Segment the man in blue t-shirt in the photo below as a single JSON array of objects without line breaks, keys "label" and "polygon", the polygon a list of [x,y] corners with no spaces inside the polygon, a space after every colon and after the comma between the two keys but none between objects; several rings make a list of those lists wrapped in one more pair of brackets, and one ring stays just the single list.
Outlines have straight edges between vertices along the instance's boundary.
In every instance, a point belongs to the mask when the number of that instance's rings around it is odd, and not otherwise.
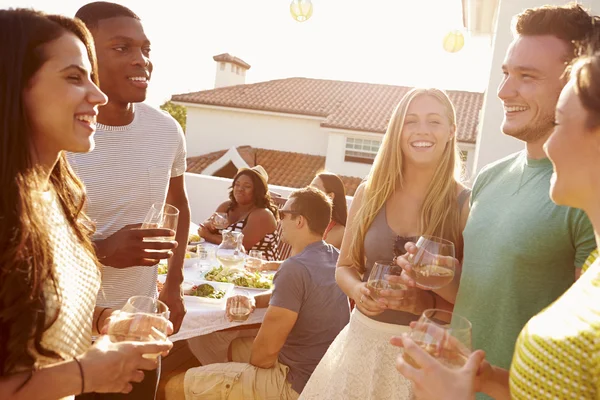
[{"label": "man in blue t-shirt", "polygon": [[[185,388],[186,398],[207,398],[214,394],[230,399],[247,398],[263,398],[296,399],[330,345],[338,334],[349,322],[349,304],[346,296],[337,285],[335,279],[335,269],[339,253],[337,249],[321,240],[331,217],[331,201],[324,193],[314,188],[309,187],[293,192],[284,207],[280,210],[283,239],[291,245],[293,256],[283,262],[274,279],[274,292],[258,295],[254,299],[244,298],[252,307],[267,308],[264,320],[256,338],[241,338],[234,340],[230,348],[232,363],[213,364],[188,370],[185,376]],[[229,298],[227,308],[232,303]]]}]

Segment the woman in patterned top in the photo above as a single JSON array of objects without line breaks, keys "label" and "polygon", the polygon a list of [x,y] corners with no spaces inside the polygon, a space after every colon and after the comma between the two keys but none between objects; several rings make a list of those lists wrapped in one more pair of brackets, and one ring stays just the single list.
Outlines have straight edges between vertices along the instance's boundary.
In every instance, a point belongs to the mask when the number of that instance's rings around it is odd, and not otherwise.
[{"label": "woman in patterned top", "polygon": [[104,325],[101,310],[94,307],[100,281],[100,272],[89,237],[91,224],[82,211],[85,197],[82,185],[68,165],[64,151],[85,152],[92,150],[96,110],[108,100],[97,86],[94,49],[90,34],[80,21],[56,15],[46,15],[30,10],[0,10],[0,179],[2,198],[0,206],[0,399],[51,399],[68,398],[83,392],[129,392],[132,382],[142,381],[143,371],[156,368],[156,361],[143,358],[143,354],[165,352],[171,347],[171,343],[110,343],[105,336],[91,347],[91,333]]},{"label": "woman in patterned top", "polygon": [[[530,320],[521,332],[516,345],[510,372],[491,366],[483,361],[483,352],[479,350],[471,355],[464,367],[452,370],[445,367],[406,338],[402,339],[405,350],[423,368],[418,371],[399,359],[397,366],[401,373],[415,382],[423,399],[473,399],[475,391],[481,391],[496,399],[600,399],[600,260],[596,259],[584,274],[555,302]],[[572,69],[570,80],[561,93],[556,109],[556,128],[545,144],[545,150],[554,167],[550,196],[556,204],[580,208],[586,212],[593,224],[597,243],[600,241],[600,52],[579,60]]]},{"label": "woman in patterned top", "polygon": [[[252,168],[241,168],[234,178],[228,200],[217,207],[216,213],[226,213],[230,229],[234,231],[241,231],[244,235],[243,244],[246,250],[262,250],[264,257],[267,261],[277,260],[277,246],[279,239],[276,232],[278,217],[278,210],[271,199],[268,188],[268,175],[262,166],[258,165]],[[220,244],[222,240],[221,232],[215,225],[212,217],[199,226],[198,234],[211,243]]]}]

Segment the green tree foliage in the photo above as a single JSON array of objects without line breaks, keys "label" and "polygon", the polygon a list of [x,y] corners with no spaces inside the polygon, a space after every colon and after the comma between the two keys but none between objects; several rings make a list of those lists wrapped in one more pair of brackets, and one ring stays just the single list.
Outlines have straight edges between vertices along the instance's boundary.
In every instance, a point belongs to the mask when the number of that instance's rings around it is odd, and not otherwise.
[{"label": "green tree foliage", "polygon": [[167,101],[159,107],[167,112],[174,118],[178,121],[182,128],[185,133],[186,129],[186,108],[183,106],[175,104],[171,101]]}]

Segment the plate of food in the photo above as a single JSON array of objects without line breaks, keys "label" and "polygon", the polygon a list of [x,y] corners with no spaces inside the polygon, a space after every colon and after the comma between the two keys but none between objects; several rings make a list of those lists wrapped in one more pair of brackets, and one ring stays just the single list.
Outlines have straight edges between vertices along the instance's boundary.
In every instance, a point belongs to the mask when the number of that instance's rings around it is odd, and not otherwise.
[{"label": "plate of food", "polygon": [[234,284],[219,282],[211,282],[203,280],[196,280],[184,282],[184,297],[187,301],[208,303],[217,304],[224,304],[226,300],[231,294],[234,288]]},{"label": "plate of food", "polygon": [[251,272],[245,269],[231,268],[225,268],[222,266],[214,267],[205,274],[204,279],[213,282],[232,283],[236,288],[245,289],[258,290],[262,291],[272,289],[273,285],[273,276],[270,274],[264,274],[257,272]]}]

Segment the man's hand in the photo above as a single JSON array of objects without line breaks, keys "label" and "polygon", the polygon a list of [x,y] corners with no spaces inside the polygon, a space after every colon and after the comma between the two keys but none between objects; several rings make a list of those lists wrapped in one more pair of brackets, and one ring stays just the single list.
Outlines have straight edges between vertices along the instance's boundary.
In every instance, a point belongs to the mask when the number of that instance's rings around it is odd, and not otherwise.
[{"label": "man's hand", "polygon": [[167,281],[164,286],[159,295],[159,299],[169,307],[170,314],[169,318],[173,325],[173,333],[177,333],[181,326],[184,317],[187,311],[184,304],[183,291],[181,285],[174,284],[170,284],[167,278]]},{"label": "man's hand", "polygon": [[173,254],[172,250],[177,247],[177,241],[144,241],[144,238],[161,237],[173,237],[176,233],[169,229],[158,228],[148,229],[141,229],[141,224],[134,224],[125,226],[106,239],[102,240],[94,241],[97,256],[99,260],[103,265],[117,268],[125,268],[135,266],[151,266],[155,265],[162,259],[169,259]]}]

